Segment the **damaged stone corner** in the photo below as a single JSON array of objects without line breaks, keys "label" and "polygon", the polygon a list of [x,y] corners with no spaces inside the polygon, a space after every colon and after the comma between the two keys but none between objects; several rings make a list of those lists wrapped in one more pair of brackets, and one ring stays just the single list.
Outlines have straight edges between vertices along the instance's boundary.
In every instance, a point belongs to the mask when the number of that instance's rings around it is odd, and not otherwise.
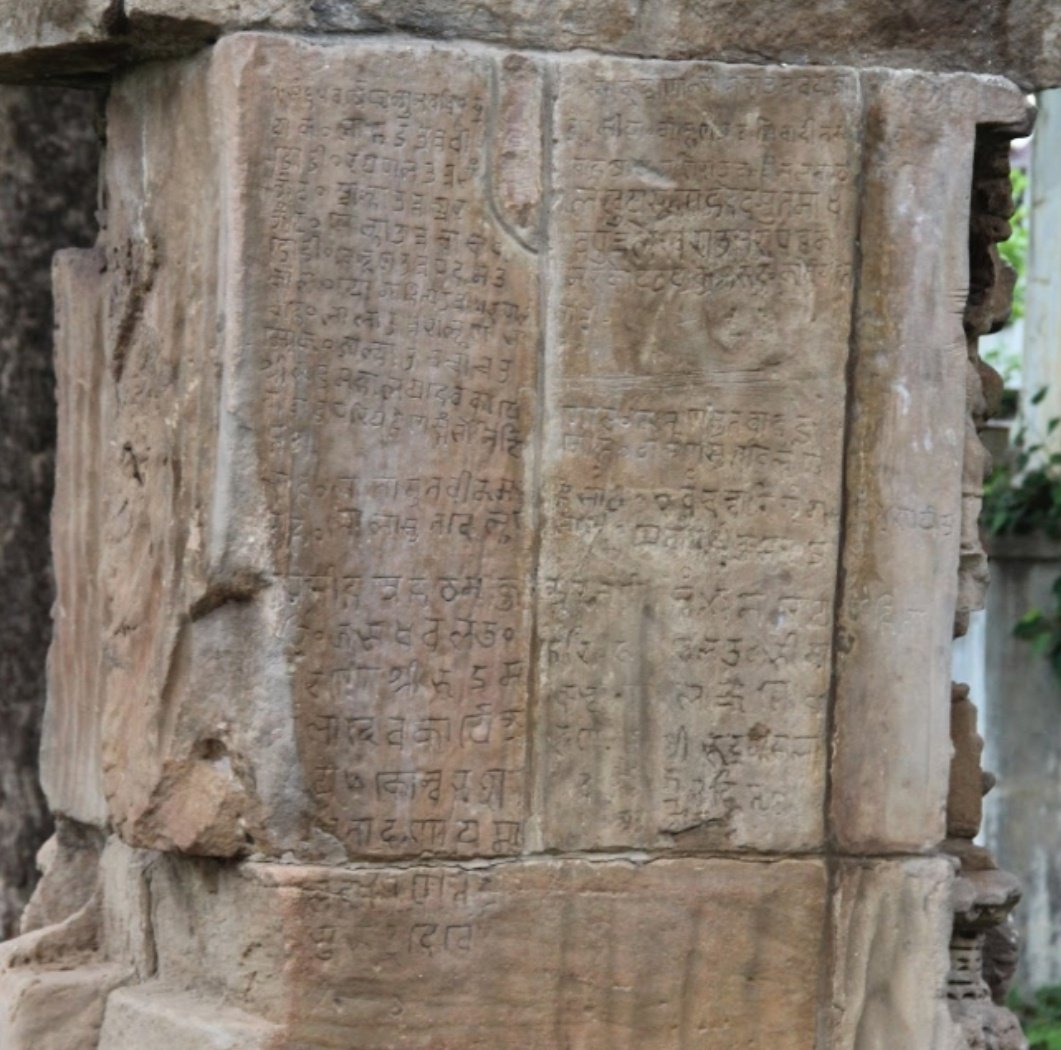
[{"label": "damaged stone corner", "polygon": [[[1007,995],[1016,974],[1019,946],[1010,914],[1022,896],[1019,880],[999,868],[988,850],[973,844],[982,822],[982,798],[992,789],[996,778],[981,768],[983,741],[977,732],[977,712],[965,684],[952,685],[951,722],[952,757],[950,771],[945,848],[960,865],[954,891],[954,913],[948,993],[952,1014],[968,1045],[1022,1050],[1027,1044],[1016,1017],[1007,1009]],[[1035,113],[1027,109],[1011,118],[977,126],[969,233],[969,293],[963,319],[969,349],[966,376],[967,418],[963,468],[962,535],[955,637],[965,633],[970,611],[982,608],[988,579],[987,558],[978,527],[983,481],[990,468],[990,458],[977,433],[998,406],[1003,383],[978,354],[977,339],[997,329],[1008,317],[1014,284],[1013,275],[995,247],[1010,236],[1009,220],[1014,210],[1009,175],[1010,140],[1030,133]]]}]

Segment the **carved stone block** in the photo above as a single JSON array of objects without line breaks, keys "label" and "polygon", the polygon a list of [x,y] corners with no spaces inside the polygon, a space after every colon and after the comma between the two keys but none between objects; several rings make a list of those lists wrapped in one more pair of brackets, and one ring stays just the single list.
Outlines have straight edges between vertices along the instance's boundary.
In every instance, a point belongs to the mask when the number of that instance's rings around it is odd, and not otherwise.
[{"label": "carved stone block", "polygon": [[[820,935],[827,881],[821,862],[657,861],[646,864],[604,860],[504,862],[476,867],[446,865],[334,869],[247,865],[240,876],[215,865],[175,861],[155,888],[161,892],[158,932],[160,978],[171,985],[223,981],[228,996],[252,1011],[285,1026],[285,1046],[299,1049],[335,1045],[384,1050],[400,1045],[415,1050],[495,1050],[515,1038],[529,1050],[551,1050],[566,1045],[603,1050],[637,1031],[639,1045],[656,1050],[697,1045],[720,1032],[738,1032],[753,1045],[803,1050],[814,1042]],[[275,952],[282,952],[282,966],[270,968]]]},{"label": "carved stone block", "polygon": [[844,391],[857,191],[858,82],[851,72],[589,61],[563,65],[556,89],[549,240],[551,275],[543,472],[542,598],[540,608],[545,839],[549,846],[648,845],[712,848],[811,848],[822,841],[826,720],[839,522]]}]

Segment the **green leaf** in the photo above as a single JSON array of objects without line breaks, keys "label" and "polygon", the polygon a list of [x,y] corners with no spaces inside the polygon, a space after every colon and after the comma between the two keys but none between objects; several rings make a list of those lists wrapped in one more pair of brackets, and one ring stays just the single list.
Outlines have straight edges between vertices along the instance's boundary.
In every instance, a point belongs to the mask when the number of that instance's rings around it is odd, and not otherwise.
[{"label": "green leaf", "polygon": [[1033,405],[1038,405],[1044,400],[1048,391],[1048,386],[1043,386],[1038,389],[1032,397],[1030,403]]},{"label": "green leaf", "polygon": [[1020,618],[1014,628],[1014,634],[1019,638],[1030,640],[1036,639],[1043,632],[1045,619],[1040,610],[1031,609]]}]

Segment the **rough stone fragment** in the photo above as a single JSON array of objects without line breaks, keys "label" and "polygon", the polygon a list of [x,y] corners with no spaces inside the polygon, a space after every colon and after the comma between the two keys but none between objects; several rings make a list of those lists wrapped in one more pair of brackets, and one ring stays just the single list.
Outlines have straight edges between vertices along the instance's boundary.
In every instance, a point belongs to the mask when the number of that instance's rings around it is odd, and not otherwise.
[{"label": "rough stone fragment", "polygon": [[55,833],[42,848],[37,858],[42,877],[21,917],[20,932],[24,934],[60,923],[89,904],[95,889],[98,866],[105,837],[97,828],[81,825],[60,817]]},{"label": "rough stone fragment", "polygon": [[100,965],[72,969],[0,971],[4,994],[0,999],[0,1044],[7,1050],[98,1050],[104,1003],[108,994],[121,983],[125,975],[119,967]]},{"label": "rough stone fragment", "polygon": [[902,1047],[930,1050],[957,1050],[957,1032],[949,1014],[946,995],[949,960],[947,948],[952,920],[953,863],[943,857],[886,861],[840,861],[830,901],[835,958],[828,1046],[840,1050],[879,1050]]},{"label": "rough stone fragment", "polygon": [[0,1045],[6,1050],[96,1050],[105,1002],[110,992],[133,976],[125,958],[107,958],[101,947],[102,900],[105,890],[99,878],[98,860],[103,842],[98,829],[60,822],[57,839],[49,850],[44,875],[25,914],[23,934],[0,945]]},{"label": "rough stone fragment", "polygon": [[560,67],[553,120],[552,207],[548,232],[554,302],[549,327],[543,473],[543,553],[540,609],[545,843],[550,847],[644,845],[689,848],[811,848],[821,843],[832,617],[839,530],[845,372],[851,304],[860,110],[858,80],[851,72],[589,60]]},{"label": "rough stone fragment", "polygon": [[[215,863],[172,860],[165,877],[185,892],[159,893],[159,978],[172,986],[216,984],[215,965],[228,995],[244,1009],[284,1024],[287,1047],[357,1046],[361,1050],[385,1050],[399,1045],[414,1050],[496,1050],[514,1037],[528,1050],[551,1050],[566,1045],[602,1050],[637,1034],[638,1045],[653,1050],[704,1044],[720,1032],[736,1033],[751,1046],[803,1050],[814,1042],[820,940],[827,888],[823,865],[817,861],[760,862],[676,860],[647,863],[568,861],[505,862],[475,867],[445,865],[335,869],[248,865],[241,876]],[[283,966],[270,968],[273,952],[282,952]]]},{"label": "rough stone fragment", "polygon": [[62,246],[89,242],[93,235],[98,145],[93,125],[97,101],[91,94],[47,88],[11,89],[0,91],[0,628],[0,938],[11,935],[35,881],[34,855],[51,828],[39,783],[37,758],[46,690],[44,668],[50,633],[49,610],[54,596],[48,548],[48,511],[52,495],[55,436],[55,411],[51,321],[50,262],[52,253]]},{"label": "rough stone fragment", "polygon": [[983,741],[977,732],[977,708],[970,700],[968,687],[955,685],[953,689],[951,711],[951,739],[954,752],[951,763],[947,805],[947,833],[949,837],[974,839],[980,830],[984,790],[984,776],[981,766]]},{"label": "rough stone fragment", "polygon": [[965,445],[967,352],[962,317],[968,295],[970,186],[977,123],[1014,124],[1024,119],[1025,102],[1017,90],[995,80],[885,72],[863,75],[867,119],[860,240],[862,250],[847,471],[843,594],[840,609],[831,812],[837,841],[848,851],[923,850],[943,839],[949,753],[949,667],[962,519],[961,479]]}]

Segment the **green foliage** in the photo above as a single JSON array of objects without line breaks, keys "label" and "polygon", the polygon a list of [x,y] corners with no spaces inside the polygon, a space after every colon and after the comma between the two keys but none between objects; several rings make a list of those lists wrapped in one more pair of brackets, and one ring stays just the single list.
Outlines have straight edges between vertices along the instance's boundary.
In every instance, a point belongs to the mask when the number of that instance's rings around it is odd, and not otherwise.
[{"label": "green foliage", "polygon": [[1061,1050],[1061,986],[1050,986],[1038,990],[1030,1000],[1025,1000],[1015,991],[1010,994],[1008,1005],[1019,1018],[1029,1041],[1030,1050]]},{"label": "green foliage", "polygon": [[[1012,440],[1013,458],[995,467],[985,484],[982,522],[991,535],[1024,535],[1041,532],[1052,539],[1061,539],[1061,452],[1049,452],[1043,441],[1031,440],[1025,427],[1021,425]],[[1031,398],[1032,406],[1041,403],[1048,391],[1044,387]],[[1048,424],[1047,437],[1061,425],[1061,420],[1054,418]]]},{"label": "green foliage", "polygon": [[[985,485],[981,522],[989,533],[994,536],[1041,534],[1053,540],[1061,540],[1061,452],[1050,452],[1042,441],[1030,441],[1026,429],[1021,426],[1012,442],[1014,457],[993,470]],[[1053,609],[1047,612],[1033,608],[1022,616],[1013,631],[1016,636],[1030,643],[1034,652],[1048,659],[1056,676],[1061,680],[1061,576],[1052,586]],[[1032,405],[1040,404],[1047,393],[1044,387],[1031,398]],[[1050,419],[1047,429],[1048,436],[1056,430],[1061,420]]]},{"label": "green foliage", "polygon": [[1017,275],[1017,281],[1013,297],[1011,320],[1016,320],[1024,316],[1026,272],[1029,238],[1029,209],[1028,174],[1019,168],[1012,168],[1010,174],[1014,201],[1018,204],[1016,210],[1010,221],[1012,232],[1008,240],[998,245],[999,253],[1009,265],[1013,267]]}]

